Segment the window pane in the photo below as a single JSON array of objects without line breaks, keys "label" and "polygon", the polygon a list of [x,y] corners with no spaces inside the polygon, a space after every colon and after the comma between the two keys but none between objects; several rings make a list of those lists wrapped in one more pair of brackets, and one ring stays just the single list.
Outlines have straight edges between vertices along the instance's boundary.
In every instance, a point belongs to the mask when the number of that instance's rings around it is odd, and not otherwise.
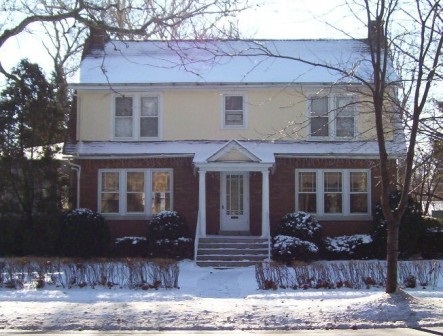
[{"label": "window pane", "polygon": [[243,110],[243,96],[225,96],[225,110]]},{"label": "window pane", "polygon": [[298,208],[300,211],[304,211],[310,213],[316,213],[317,211],[316,207],[317,201],[317,199],[316,194],[299,194],[299,201]]},{"label": "window pane", "polygon": [[354,118],[348,117],[337,117],[336,120],[336,136],[339,137],[354,137]]},{"label": "window pane", "polygon": [[328,115],[328,97],[314,97],[310,99],[311,109],[311,116],[320,116],[324,117]]},{"label": "window pane", "polygon": [[367,213],[368,211],[368,198],[367,194],[351,194],[350,197],[350,203],[351,201],[350,208],[350,212],[353,213]]},{"label": "window pane", "polygon": [[119,172],[103,172],[101,175],[101,205],[100,203],[102,213],[119,213]]},{"label": "window pane", "polygon": [[354,116],[355,106],[355,105],[352,98],[350,97],[337,97],[337,115],[342,117],[349,116]]},{"label": "window pane", "polygon": [[315,192],[316,190],[316,173],[314,172],[300,172],[299,175],[299,191],[302,192]]},{"label": "window pane", "polygon": [[351,172],[350,175],[350,191],[353,192],[367,192],[367,173],[365,172]]},{"label": "window pane", "polygon": [[325,172],[324,175],[324,191],[327,192],[341,192],[342,190],[342,173],[338,172]]},{"label": "window pane", "polygon": [[166,210],[171,210],[171,204],[170,199],[171,195],[170,184],[170,172],[152,172],[152,194],[153,196],[151,209],[153,214]]},{"label": "window pane", "polygon": [[101,202],[101,212],[104,213],[118,213],[119,211],[119,194],[117,193],[102,193]]},{"label": "window pane", "polygon": [[115,119],[115,136],[118,137],[132,137],[132,118],[128,118],[126,117],[120,118],[120,117]]},{"label": "window pane", "polygon": [[243,123],[243,112],[241,111],[226,111],[225,114],[225,124],[228,125],[242,125]]},{"label": "window pane", "polygon": [[156,97],[142,97],[141,102],[141,115],[144,116],[158,116],[158,98]]},{"label": "window pane", "polygon": [[115,115],[118,116],[132,116],[132,104],[133,102],[132,97],[116,97],[115,102]]},{"label": "window pane", "polygon": [[342,211],[342,195],[339,193],[328,193],[324,195],[324,199],[325,213],[341,213]]},{"label": "window pane", "polygon": [[128,193],[127,196],[127,211],[130,212],[144,212],[144,193]]},{"label": "window pane", "polygon": [[117,172],[103,172],[102,175],[102,192],[118,192],[119,190],[119,173]]},{"label": "window pane", "polygon": [[142,117],[140,121],[140,136],[143,137],[158,137],[158,117]]},{"label": "window pane", "polygon": [[142,172],[128,172],[127,175],[127,191],[130,192],[143,192],[144,190],[144,173]]},{"label": "window pane", "polygon": [[311,119],[311,136],[328,136],[329,134],[329,127],[328,123],[329,121],[327,117],[314,117],[312,118]]}]

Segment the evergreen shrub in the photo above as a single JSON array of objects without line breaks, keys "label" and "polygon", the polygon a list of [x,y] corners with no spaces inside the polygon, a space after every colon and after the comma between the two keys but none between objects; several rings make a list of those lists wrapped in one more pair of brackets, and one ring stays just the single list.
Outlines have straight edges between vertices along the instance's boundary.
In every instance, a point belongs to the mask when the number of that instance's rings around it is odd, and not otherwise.
[{"label": "evergreen shrub", "polygon": [[153,216],[149,224],[147,237],[149,254],[151,257],[162,258],[170,258],[179,259],[192,258],[194,249],[193,239],[190,238],[188,230],[182,217],[175,211],[163,211]]},{"label": "evergreen shrub", "polygon": [[84,208],[80,208],[71,211],[64,214],[61,222],[60,233],[58,244],[58,251],[61,256],[87,258],[108,256],[110,249],[110,233],[109,228],[103,216],[97,212]]},{"label": "evergreen shrub", "polygon": [[304,212],[298,211],[300,212],[289,213],[282,217],[280,225],[277,227],[276,232],[273,238],[271,250],[272,256],[274,260],[289,263],[295,260],[309,261],[318,258],[319,253],[322,243],[321,226],[315,217]]},{"label": "evergreen shrub", "polygon": [[361,234],[354,235],[349,235],[334,237],[326,237],[324,241],[324,258],[331,260],[337,260],[368,259],[372,257],[372,253],[373,241],[371,235]]}]

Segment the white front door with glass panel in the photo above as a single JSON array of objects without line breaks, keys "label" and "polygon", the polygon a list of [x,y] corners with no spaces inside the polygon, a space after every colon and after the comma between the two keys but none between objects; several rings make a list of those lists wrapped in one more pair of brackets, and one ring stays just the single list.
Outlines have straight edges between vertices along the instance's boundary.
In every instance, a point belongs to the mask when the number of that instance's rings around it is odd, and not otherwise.
[{"label": "white front door with glass panel", "polygon": [[221,216],[220,231],[225,232],[250,231],[249,222],[249,173],[240,173],[234,172],[232,173],[221,173],[221,199],[220,210]]}]

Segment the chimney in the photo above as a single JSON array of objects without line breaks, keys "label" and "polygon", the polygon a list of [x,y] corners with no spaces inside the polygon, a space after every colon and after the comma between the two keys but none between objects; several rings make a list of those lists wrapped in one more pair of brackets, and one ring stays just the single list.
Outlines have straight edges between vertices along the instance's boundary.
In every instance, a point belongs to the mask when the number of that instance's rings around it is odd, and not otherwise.
[{"label": "chimney", "polygon": [[93,25],[95,26],[89,26],[89,31],[90,29],[89,35],[85,42],[82,58],[82,59],[89,54],[90,54],[95,50],[104,50],[105,43],[109,40],[109,36],[107,35],[106,31],[103,27],[98,25]]},{"label": "chimney", "polygon": [[368,42],[374,47],[378,45],[379,47],[384,48],[386,41],[385,42],[384,29],[384,21],[380,18],[375,19],[377,20],[373,20],[369,22],[368,27]]}]

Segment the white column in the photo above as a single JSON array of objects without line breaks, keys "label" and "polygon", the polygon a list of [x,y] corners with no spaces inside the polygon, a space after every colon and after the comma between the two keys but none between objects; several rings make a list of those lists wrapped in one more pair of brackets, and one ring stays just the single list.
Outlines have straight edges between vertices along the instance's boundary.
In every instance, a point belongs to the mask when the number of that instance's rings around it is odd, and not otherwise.
[{"label": "white column", "polygon": [[199,169],[199,213],[200,236],[205,238],[206,234],[206,171],[201,169]]},{"label": "white column", "polygon": [[262,170],[262,237],[264,238],[268,238],[270,234],[269,208],[269,171],[267,168],[266,170]]}]

